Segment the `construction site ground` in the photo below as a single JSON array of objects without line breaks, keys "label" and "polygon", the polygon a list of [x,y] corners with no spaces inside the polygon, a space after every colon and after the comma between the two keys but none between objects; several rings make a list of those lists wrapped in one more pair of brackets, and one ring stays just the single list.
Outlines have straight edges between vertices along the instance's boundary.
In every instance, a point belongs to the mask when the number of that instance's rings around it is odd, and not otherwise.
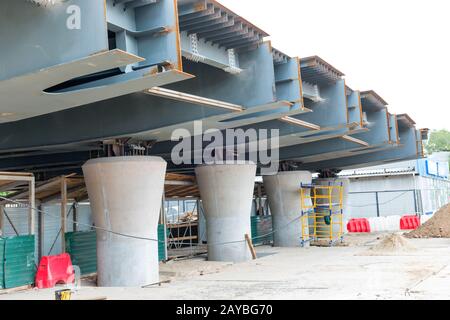
[{"label": "construction site ground", "polygon": [[[346,237],[347,246],[326,248],[322,247],[313,247],[308,249],[296,248],[288,249],[265,246],[257,248],[258,259],[250,262],[237,264],[209,262],[203,257],[160,264],[161,281],[167,282],[145,288],[97,288],[91,283],[84,281],[83,286],[71,297],[75,300],[87,300],[103,298],[112,299],[159,299],[163,300],[178,299],[184,300],[227,299],[396,299],[450,299],[450,239],[411,239],[407,241],[417,249],[398,253],[380,252],[370,254],[370,249],[380,243],[383,235],[377,234],[368,235],[350,235]],[[0,299],[54,299],[54,289],[36,290],[30,290],[0,295]]]}]

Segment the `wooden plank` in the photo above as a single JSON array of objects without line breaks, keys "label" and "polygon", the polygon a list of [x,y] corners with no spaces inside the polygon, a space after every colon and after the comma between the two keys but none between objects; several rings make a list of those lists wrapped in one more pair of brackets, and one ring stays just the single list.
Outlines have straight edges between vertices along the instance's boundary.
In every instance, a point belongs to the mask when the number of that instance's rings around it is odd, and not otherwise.
[{"label": "wooden plank", "polygon": [[109,299],[105,296],[101,296],[99,297],[88,298],[80,299],[75,299],[72,301],[98,301],[107,300]]},{"label": "wooden plank", "polygon": [[87,201],[89,200],[89,196],[87,192],[84,192],[82,195],[74,199],[77,203],[81,203],[82,202]]},{"label": "wooden plank", "polygon": [[198,236],[188,236],[186,237],[170,238],[169,237],[169,242],[184,241],[190,240],[194,240],[198,239]]},{"label": "wooden plank", "polygon": [[17,176],[33,176],[33,174],[32,173],[22,172],[0,172],[0,179],[3,180],[1,176],[12,176],[10,175]]},{"label": "wooden plank", "polygon": [[[45,197],[38,197],[41,202],[43,203],[47,203],[60,198],[60,194],[61,194],[60,190],[55,191],[55,193]],[[84,184],[80,184],[80,185],[67,189],[67,196],[69,199],[69,194],[75,193],[86,188]]]},{"label": "wooden plank", "polygon": [[166,186],[191,186],[196,185],[193,182],[187,181],[169,180],[166,180],[165,183]]},{"label": "wooden plank", "polygon": [[[17,181],[30,182],[32,181],[35,186],[34,189],[34,196],[36,199],[36,194],[41,193],[47,191],[51,188],[57,189],[60,183],[61,177],[57,177],[49,180],[43,183],[35,184],[35,179],[33,174],[26,173],[28,174],[19,175],[10,181]],[[21,200],[30,198],[30,192],[29,188],[26,190],[20,191],[8,197],[8,199],[13,200]],[[76,173],[65,175],[65,178],[69,178],[76,179]],[[4,180],[5,177],[8,181],[11,176],[0,176],[0,180]],[[0,204],[10,203],[5,200],[1,201],[0,200]],[[10,173],[11,175],[15,175],[15,173]]]},{"label": "wooden plank", "polygon": [[193,227],[198,226],[198,222],[197,221],[195,222],[179,224],[169,224],[168,223],[167,228],[172,229],[182,228],[187,227]]},{"label": "wooden plank", "polygon": [[75,174],[69,174],[71,175],[67,175],[66,177],[68,181],[68,183],[72,183],[72,182],[76,183],[80,183],[80,181],[84,181],[84,177],[82,176],[78,176]]},{"label": "wooden plank", "polygon": [[17,187],[22,186],[21,188],[26,185],[27,182],[25,181],[16,181],[12,182],[4,181],[6,183],[1,183],[0,181],[0,192],[10,191],[16,188]]},{"label": "wooden plank", "polygon": [[62,252],[65,253],[66,251],[65,241],[66,225],[66,220],[67,200],[67,182],[66,177],[61,177],[61,244]]},{"label": "wooden plank", "polygon": [[[37,186],[36,190],[44,190],[50,186],[50,185],[54,186],[59,184],[61,179],[61,176],[57,177],[56,177],[44,182],[39,183]],[[74,173],[64,176],[66,178],[72,178],[76,176],[76,173]]]},{"label": "wooden plank", "polygon": [[253,260],[256,260],[257,258],[256,251],[254,247],[251,239],[248,234],[245,234],[245,238],[251,252]]},{"label": "wooden plank", "polygon": [[0,175],[0,180],[12,181],[23,181],[25,182],[30,181],[35,178],[32,176],[24,176],[6,175],[2,175],[1,177]]},{"label": "wooden plank", "polygon": [[43,207],[42,208],[42,204],[39,204],[38,209],[39,209],[38,216],[38,261],[40,261],[43,256],[43,250],[44,240],[43,242],[44,236],[44,224],[45,226],[44,217],[45,219],[44,214],[42,211]]},{"label": "wooden plank", "polygon": [[175,193],[180,192],[186,188],[186,186],[171,186],[167,187],[167,193],[177,194]]},{"label": "wooden plank", "polygon": [[34,177],[33,175],[33,179],[29,184],[29,234],[34,236],[35,232],[35,224],[36,216],[35,189],[35,184]]}]

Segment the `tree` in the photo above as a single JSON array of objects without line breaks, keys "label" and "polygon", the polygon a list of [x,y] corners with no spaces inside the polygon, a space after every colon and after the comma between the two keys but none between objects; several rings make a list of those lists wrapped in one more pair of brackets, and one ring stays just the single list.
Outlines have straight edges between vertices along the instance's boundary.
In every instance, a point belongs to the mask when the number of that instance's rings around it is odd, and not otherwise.
[{"label": "tree", "polygon": [[426,149],[429,155],[435,152],[450,152],[450,131],[444,130],[435,131],[430,134],[429,142],[426,145]]}]

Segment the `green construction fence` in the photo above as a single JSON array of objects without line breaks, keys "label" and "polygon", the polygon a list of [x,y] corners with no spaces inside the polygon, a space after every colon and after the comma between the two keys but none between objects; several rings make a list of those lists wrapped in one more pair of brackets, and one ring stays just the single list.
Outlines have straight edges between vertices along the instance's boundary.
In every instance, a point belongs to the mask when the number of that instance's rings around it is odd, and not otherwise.
[{"label": "green construction fence", "polygon": [[37,267],[36,265],[35,252],[35,238],[32,234],[28,236],[18,236],[14,237],[0,238],[0,289],[7,289],[25,286],[34,284]]},{"label": "green construction fence", "polygon": [[251,216],[251,234],[253,241],[253,245],[265,245],[273,243],[273,237],[272,230],[273,232],[272,220],[272,216]]}]

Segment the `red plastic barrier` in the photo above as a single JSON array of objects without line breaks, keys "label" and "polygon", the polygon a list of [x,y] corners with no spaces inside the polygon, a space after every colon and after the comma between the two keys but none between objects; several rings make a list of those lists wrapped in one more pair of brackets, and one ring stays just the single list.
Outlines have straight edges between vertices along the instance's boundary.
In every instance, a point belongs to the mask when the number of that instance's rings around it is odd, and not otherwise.
[{"label": "red plastic barrier", "polygon": [[421,224],[420,221],[420,217],[419,217],[415,215],[410,215],[412,216],[403,216],[400,221],[400,229],[403,230],[414,230],[418,228]]},{"label": "red plastic barrier", "polygon": [[53,288],[56,284],[61,283],[67,284],[74,283],[75,279],[75,275],[70,256],[69,254],[60,254],[62,255],[42,257],[36,276],[35,283],[37,288],[41,289],[46,288]]},{"label": "red plastic barrier", "polygon": [[352,219],[348,222],[347,227],[348,232],[353,233],[370,233],[371,231],[369,220],[364,218],[360,218],[362,219]]}]

